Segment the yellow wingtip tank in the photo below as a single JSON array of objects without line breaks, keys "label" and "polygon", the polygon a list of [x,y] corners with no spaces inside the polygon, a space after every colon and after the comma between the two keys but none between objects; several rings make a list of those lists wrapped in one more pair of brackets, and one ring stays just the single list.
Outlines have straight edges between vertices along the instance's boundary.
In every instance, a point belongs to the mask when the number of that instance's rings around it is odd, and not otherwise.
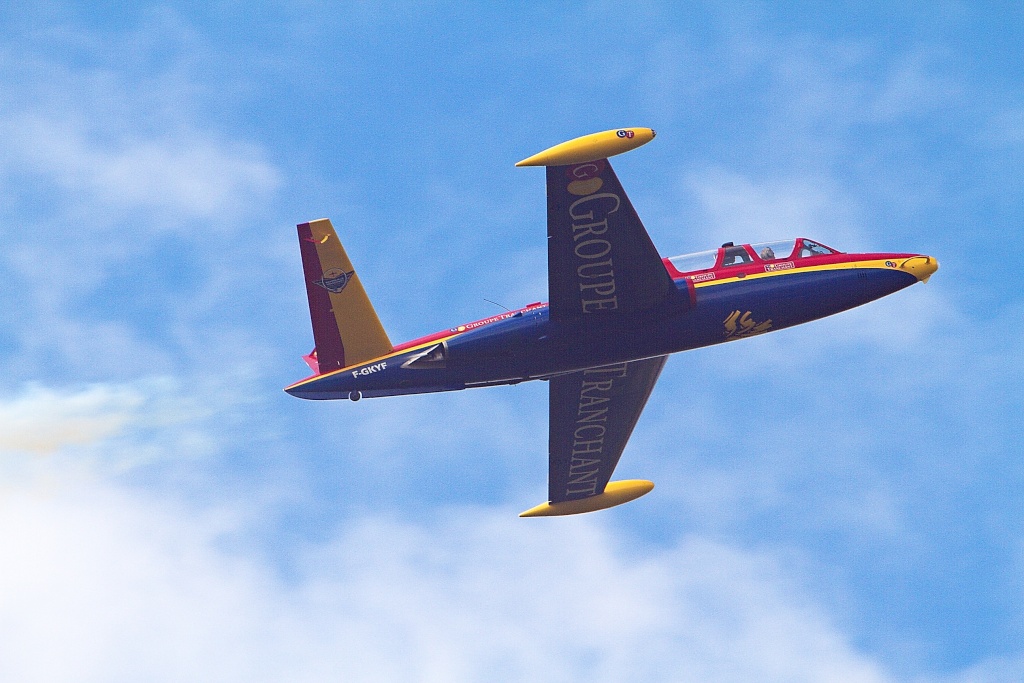
[{"label": "yellow wingtip tank", "polygon": [[610,157],[632,150],[653,140],[656,134],[652,128],[620,128],[582,136],[556,145],[518,162],[516,167],[533,166],[561,166],[582,163]]},{"label": "yellow wingtip tank", "polygon": [[645,480],[622,480],[607,483],[604,493],[583,499],[554,503],[546,502],[520,513],[519,517],[559,516],[577,514],[595,511],[608,508],[629,502],[650,492],[654,487],[653,482]]}]

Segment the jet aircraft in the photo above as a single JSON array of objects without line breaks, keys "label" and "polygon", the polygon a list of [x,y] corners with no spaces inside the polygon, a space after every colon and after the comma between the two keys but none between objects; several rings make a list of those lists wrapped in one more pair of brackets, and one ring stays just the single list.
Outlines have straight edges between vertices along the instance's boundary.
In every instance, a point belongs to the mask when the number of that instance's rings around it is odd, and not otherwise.
[{"label": "jet aircraft", "polygon": [[607,159],[651,141],[656,133],[650,128],[625,128],[584,136],[550,148],[516,164],[546,167],[549,301],[487,317],[397,345],[391,343],[329,219],[320,219],[297,226],[315,349],[304,358],[314,374],[284,389],[291,395],[307,399],[351,399],[458,390],[539,380],[549,384],[549,499],[520,516],[549,516],[589,512],[628,502],[652,490],[653,482],[642,480],[609,481],[669,354],[756,336],[835,314],[927,280],[939,267],[934,257],[910,253],[843,253],[808,237],[758,244],[725,244],[717,249],[670,258],[661,258]]}]

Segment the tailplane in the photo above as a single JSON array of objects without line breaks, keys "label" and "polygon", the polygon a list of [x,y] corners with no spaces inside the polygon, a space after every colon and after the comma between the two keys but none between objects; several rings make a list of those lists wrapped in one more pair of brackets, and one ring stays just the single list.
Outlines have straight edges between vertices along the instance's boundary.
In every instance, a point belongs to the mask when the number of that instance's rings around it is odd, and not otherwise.
[{"label": "tailplane", "polygon": [[314,370],[320,374],[363,362],[391,353],[393,347],[329,219],[320,219],[297,225],[308,300],[316,348],[314,352],[317,366]]}]

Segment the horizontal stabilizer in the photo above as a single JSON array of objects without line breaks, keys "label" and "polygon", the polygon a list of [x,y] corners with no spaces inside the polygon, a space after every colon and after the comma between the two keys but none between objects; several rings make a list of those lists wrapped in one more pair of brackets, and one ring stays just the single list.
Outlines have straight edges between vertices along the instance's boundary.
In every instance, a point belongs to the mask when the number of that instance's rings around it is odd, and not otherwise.
[{"label": "horizontal stabilizer", "polygon": [[310,353],[302,357],[304,361],[313,373],[316,375],[320,374],[319,362],[316,349],[314,348]]},{"label": "horizontal stabilizer", "polygon": [[653,482],[645,480],[621,480],[608,483],[603,493],[598,495],[586,498],[555,503],[546,502],[521,513],[519,517],[559,516],[577,514],[595,511],[608,508],[629,502],[646,494],[654,488]]}]

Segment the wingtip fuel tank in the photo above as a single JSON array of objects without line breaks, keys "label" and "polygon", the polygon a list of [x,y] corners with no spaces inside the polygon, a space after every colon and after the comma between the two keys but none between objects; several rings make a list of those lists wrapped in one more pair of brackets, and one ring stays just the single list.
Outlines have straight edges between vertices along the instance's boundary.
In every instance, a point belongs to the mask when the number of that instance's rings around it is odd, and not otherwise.
[{"label": "wingtip fuel tank", "polygon": [[657,135],[653,129],[640,127],[615,129],[587,135],[558,144],[523,160],[517,163],[516,167],[531,166],[561,166],[582,163],[610,157],[632,150],[651,141]]},{"label": "wingtip fuel tank", "polygon": [[648,493],[654,488],[653,482],[645,480],[621,480],[608,483],[604,492],[598,495],[580,499],[554,503],[546,502],[520,513],[519,517],[562,516],[590,512],[616,506],[631,501]]}]

